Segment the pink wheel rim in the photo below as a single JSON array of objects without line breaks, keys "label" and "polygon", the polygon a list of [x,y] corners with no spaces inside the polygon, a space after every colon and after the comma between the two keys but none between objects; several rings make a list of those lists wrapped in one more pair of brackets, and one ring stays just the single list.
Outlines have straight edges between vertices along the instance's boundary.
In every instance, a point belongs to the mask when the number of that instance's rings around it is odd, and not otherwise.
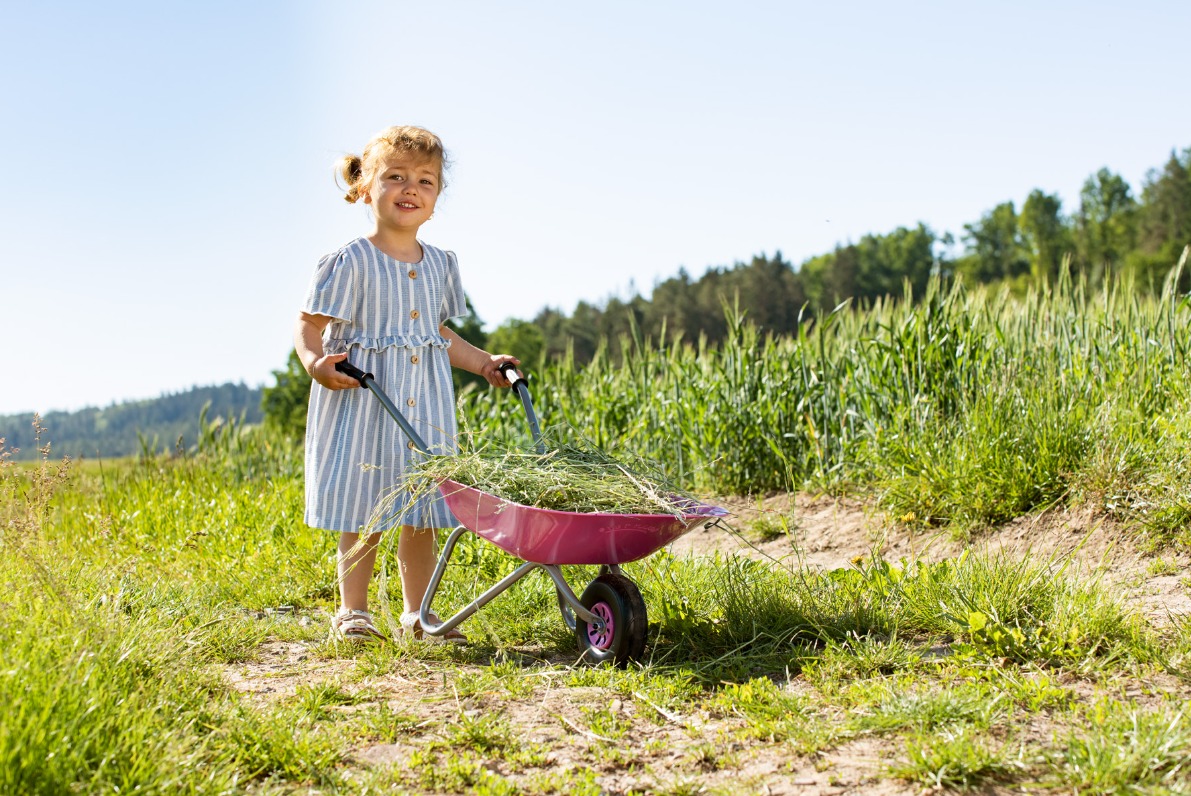
[{"label": "pink wheel rim", "polygon": [[594,625],[588,623],[587,630],[588,639],[592,646],[598,649],[604,650],[610,647],[614,638],[615,626],[610,606],[604,602],[599,602],[591,607],[590,611],[604,621],[605,627],[602,631]]}]

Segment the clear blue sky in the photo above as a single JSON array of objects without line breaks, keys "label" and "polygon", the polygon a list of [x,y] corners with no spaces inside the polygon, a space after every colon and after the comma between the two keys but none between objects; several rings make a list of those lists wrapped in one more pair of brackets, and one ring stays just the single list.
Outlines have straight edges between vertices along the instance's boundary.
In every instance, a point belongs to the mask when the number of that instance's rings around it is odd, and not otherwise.
[{"label": "clear blue sky", "polygon": [[0,373],[0,412],[74,408],[226,381],[265,382],[291,349],[290,326],[316,259],[370,228],[365,209],[346,205],[332,181],[331,163],[385,125],[414,122],[440,133],[456,160],[450,187],[423,239],[458,252],[466,288],[490,329],[506,318],[625,292],[631,280],[644,291],[685,264],[692,273],[777,249],[796,263],[850,238],[919,222],[954,233],[1002,200],[1022,201],[1033,187],[1060,192],[1069,211],[1087,174],[1106,164],[1138,187],[1145,171],[1191,143],[1191,106],[1184,32],[1191,28],[1190,3],[639,3],[221,2],[197,3],[9,3],[4,7],[0,71],[0,303],[8,357]]}]

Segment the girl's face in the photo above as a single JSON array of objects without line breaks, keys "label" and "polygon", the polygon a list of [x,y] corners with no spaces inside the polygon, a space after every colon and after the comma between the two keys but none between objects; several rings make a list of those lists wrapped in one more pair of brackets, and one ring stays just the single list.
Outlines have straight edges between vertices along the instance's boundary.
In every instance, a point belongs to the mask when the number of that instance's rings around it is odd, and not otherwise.
[{"label": "girl's face", "polygon": [[396,228],[417,228],[427,221],[434,210],[439,190],[439,172],[438,163],[434,161],[420,161],[407,156],[392,158],[386,161],[376,175],[363,197],[364,203],[371,204],[378,225]]}]

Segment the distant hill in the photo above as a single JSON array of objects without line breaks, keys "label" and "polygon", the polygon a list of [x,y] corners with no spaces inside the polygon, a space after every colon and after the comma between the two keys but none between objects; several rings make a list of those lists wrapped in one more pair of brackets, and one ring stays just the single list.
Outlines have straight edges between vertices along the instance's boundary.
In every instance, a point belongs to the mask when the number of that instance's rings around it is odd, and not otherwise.
[{"label": "distant hill", "polygon": [[[173,450],[181,435],[187,448],[198,440],[199,415],[203,407],[209,400],[208,421],[218,417],[239,419],[243,412],[245,423],[261,423],[261,389],[239,384],[228,383],[220,386],[196,387],[183,392],[163,395],[159,398],[116,404],[103,408],[90,407],[72,412],[48,412],[42,418],[42,426],[48,430],[41,441],[50,440],[52,459],[63,456],[95,458],[97,450],[103,457],[117,457],[141,453],[138,430],[151,444],[156,436],[158,450]],[[38,458],[30,414],[0,416],[0,438],[5,438],[5,449],[20,448],[13,457],[16,461]]]}]

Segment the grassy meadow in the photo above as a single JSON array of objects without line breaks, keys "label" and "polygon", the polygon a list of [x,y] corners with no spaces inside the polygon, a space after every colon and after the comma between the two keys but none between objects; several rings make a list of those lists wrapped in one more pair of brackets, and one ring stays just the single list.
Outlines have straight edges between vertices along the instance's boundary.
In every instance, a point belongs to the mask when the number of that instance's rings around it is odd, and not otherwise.
[{"label": "grassy meadow", "polygon": [[[629,340],[623,363],[603,352],[582,370],[565,361],[540,364],[531,383],[543,423],[658,463],[673,478],[709,498],[793,490],[862,498],[889,532],[972,542],[956,557],[884,559],[878,545],[847,568],[827,570],[741,556],[678,556],[664,550],[624,569],[642,588],[650,614],[651,638],[642,664],[622,670],[579,665],[546,576],[531,575],[463,625],[472,643],[462,648],[408,641],[360,648],[326,641],[327,620],[336,607],[335,538],[304,527],[301,445],[258,428],[207,428],[195,452],[70,467],[48,454],[40,467],[0,467],[4,555],[0,562],[0,794],[424,793],[934,793],[951,789],[1101,794],[1190,792],[1191,622],[1146,613],[1094,565],[1068,557],[1012,554],[980,541],[1005,522],[1059,507],[1086,508],[1158,562],[1185,558],[1191,502],[1191,301],[1170,288],[1156,297],[1117,282],[1097,291],[1064,282],[1023,296],[933,285],[923,300],[839,308],[790,339],[766,338],[738,316],[726,343],[712,349],[696,340]],[[489,545],[465,538],[441,590],[441,610],[461,607],[518,563]],[[469,434],[494,444],[526,442],[520,407],[507,391],[467,391],[458,403]],[[376,604],[400,598],[396,577],[375,578]],[[580,589],[596,572],[569,567],[568,578]],[[797,518],[780,517],[778,525],[796,539]]]}]

